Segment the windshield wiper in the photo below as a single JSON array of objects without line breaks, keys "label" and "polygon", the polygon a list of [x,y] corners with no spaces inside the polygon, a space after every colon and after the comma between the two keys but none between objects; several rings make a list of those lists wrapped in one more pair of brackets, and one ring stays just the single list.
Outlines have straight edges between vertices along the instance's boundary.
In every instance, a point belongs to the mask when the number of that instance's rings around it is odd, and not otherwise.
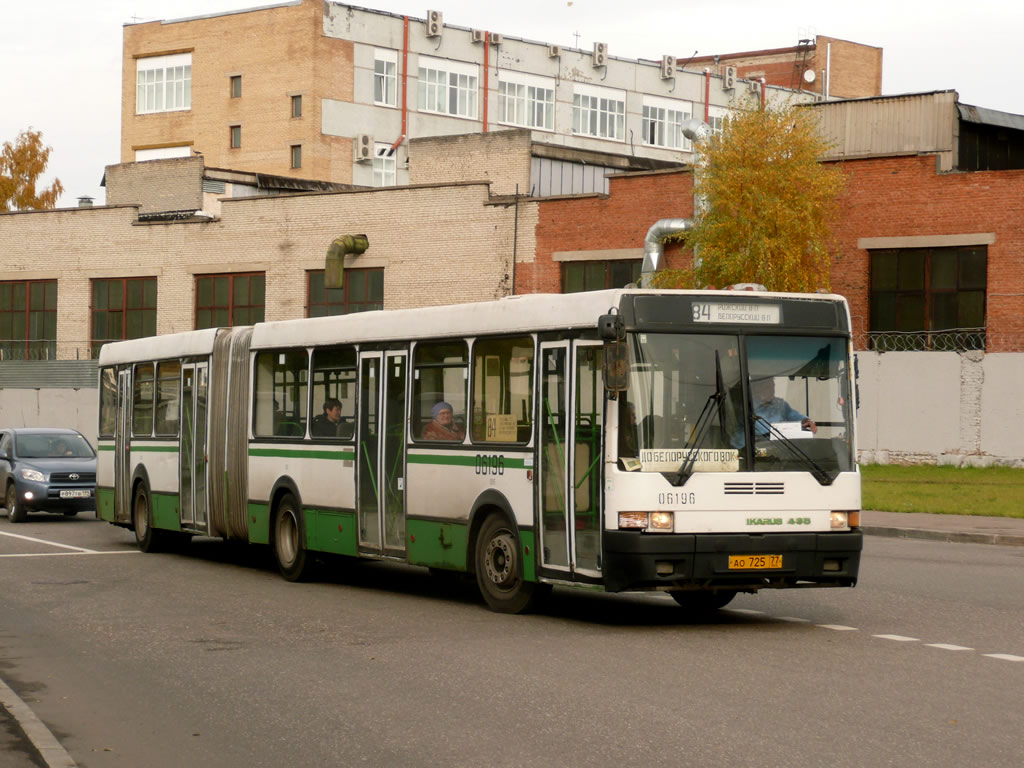
[{"label": "windshield wiper", "polygon": [[752,421],[754,425],[763,425],[772,439],[776,440],[786,447],[795,458],[806,465],[821,485],[831,485],[837,475],[830,474],[825,470],[800,448],[795,441],[785,435],[769,421],[763,417],[752,413]]},{"label": "windshield wiper", "polygon": [[712,421],[712,417],[717,413],[719,420],[719,426],[724,435],[725,411],[725,392],[720,361],[719,351],[715,350],[716,389],[708,398],[699,416],[689,439],[684,447],[684,451],[689,451],[677,472],[665,475],[671,484],[678,487],[685,484],[692,475],[699,449],[709,431]]}]

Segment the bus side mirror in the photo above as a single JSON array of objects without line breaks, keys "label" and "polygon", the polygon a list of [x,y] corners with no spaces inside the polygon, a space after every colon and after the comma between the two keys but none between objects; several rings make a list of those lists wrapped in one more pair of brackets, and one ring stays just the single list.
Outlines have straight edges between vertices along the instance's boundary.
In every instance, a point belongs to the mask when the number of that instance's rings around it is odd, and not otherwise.
[{"label": "bus side mirror", "polygon": [[623,392],[628,389],[629,373],[628,352],[626,342],[622,340],[605,341],[603,353],[603,376],[605,389],[609,392]]},{"label": "bus side mirror", "polygon": [[611,313],[600,316],[598,322],[598,327],[599,337],[605,341],[622,341],[625,337],[624,324],[620,315]]}]

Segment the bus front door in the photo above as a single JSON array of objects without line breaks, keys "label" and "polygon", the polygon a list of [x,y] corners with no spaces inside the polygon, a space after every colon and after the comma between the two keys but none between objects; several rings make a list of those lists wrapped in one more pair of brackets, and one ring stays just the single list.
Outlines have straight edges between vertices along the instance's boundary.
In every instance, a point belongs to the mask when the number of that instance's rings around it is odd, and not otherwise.
[{"label": "bus front door", "polygon": [[601,379],[601,347],[598,343],[579,341],[541,344],[541,426],[539,493],[540,505],[541,563],[543,567],[582,577],[600,576],[600,513],[601,439],[603,416],[603,385]]},{"label": "bus front door", "polygon": [[113,467],[114,471],[114,519],[119,522],[131,522],[131,492],[130,461],[131,369],[126,368],[118,371],[117,386],[117,414],[115,426]]},{"label": "bus front door", "polygon": [[179,489],[179,501],[180,521],[183,528],[206,530],[208,502],[207,495],[207,433],[208,363],[201,362],[182,365],[182,412],[179,463],[180,480]]},{"label": "bus front door", "polygon": [[407,357],[405,352],[365,352],[360,354],[360,398],[357,443],[358,456],[356,485],[359,526],[359,549],[363,553],[399,557],[404,556],[406,521],[405,486],[407,403],[406,395],[407,375]]}]

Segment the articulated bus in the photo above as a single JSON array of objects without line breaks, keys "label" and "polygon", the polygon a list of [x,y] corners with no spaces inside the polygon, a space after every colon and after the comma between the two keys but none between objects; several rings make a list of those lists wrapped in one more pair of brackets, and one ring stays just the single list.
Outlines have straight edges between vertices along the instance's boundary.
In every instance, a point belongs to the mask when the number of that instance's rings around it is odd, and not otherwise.
[{"label": "articulated bus", "polygon": [[[500,612],[523,612],[555,584],[619,591],[662,591],[693,612],[718,609],[739,593],[781,588],[854,586],[862,544],[849,309],[841,296],[728,291],[660,291],[624,289],[562,295],[522,295],[483,303],[366,313],[211,329],[105,344],[100,353],[98,516],[133,531],[142,551],[152,551],[202,535],[269,546],[283,577],[295,581],[307,578],[314,563],[344,562],[328,555],[395,561],[473,576],[487,605]],[[437,411],[451,411],[446,430],[427,429]]]}]

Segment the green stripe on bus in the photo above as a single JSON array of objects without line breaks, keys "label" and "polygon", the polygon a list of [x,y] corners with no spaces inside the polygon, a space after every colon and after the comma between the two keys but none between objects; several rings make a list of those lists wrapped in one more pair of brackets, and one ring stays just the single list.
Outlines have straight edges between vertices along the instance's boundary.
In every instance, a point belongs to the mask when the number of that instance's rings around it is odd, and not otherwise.
[{"label": "green stripe on bus", "polygon": [[297,449],[255,448],[249,448],[249,456],[285,458],[321,459],[332,460],[353,460],[355,456],[354,450],[350,449],[340,451]]},{"label": "green stripe on bus", "polygon": [[101,443],[97,445],[97,451],[114,451],[116,447],[112,444],[107,444]]},{"label": "green stripe on bus", "polygon": [[166,452],[177,453],[179,449],[178,445],[162,445],[140,444],[135,443],[130,446],[130,450],[133,452]]},{"label": "green stripe on bus", "polygon": [[[479,460],[477,455],[414,454],[410,453],[407,457],[408,464],[421,464],[467,466],[476,466]],[[517,458],[502,456],[505,469],[524,469],[533,467],[527,467],[523,458]],[[486,456],[499,455],[501,454],[486,454]]]}]

